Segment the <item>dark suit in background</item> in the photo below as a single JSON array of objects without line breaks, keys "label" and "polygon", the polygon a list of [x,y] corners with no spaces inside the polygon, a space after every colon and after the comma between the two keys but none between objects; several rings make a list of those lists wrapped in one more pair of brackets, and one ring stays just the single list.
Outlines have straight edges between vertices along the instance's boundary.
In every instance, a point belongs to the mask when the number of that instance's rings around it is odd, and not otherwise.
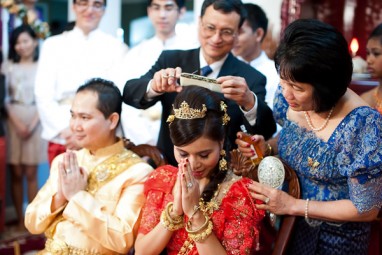
[{"label": "dark suit in background", "polygon": [[[177,165],[176,161],[174,157],[173,146],[169,134],[168,124],[166,121],[172,109],[172,104],[177,93],[165,93],[156,97],[149,101],[145,98],[148,84],[156,72],[162,69],[179,67],[182,68],[182,72],[192,73],[200,69],[199,52],[200,48],[184,51],[178,50],[164,51],[155,64],[147,73],[138,79],[133,79],[126,82],[123,93],[123,101],[127,104],[140,109],[145,109],[153,105],[158,101],[161,101],[163,108],[159,137],[157,146],[163,151],[170,164]],[[266,92],[265,88],[266,82],[265,76],[247,64],[239,60],[230,53],[229,54],[220,71],[218,77],[231,75],[245,78],[249,89],[256,94],[258,102],[256,124],[253,126],[250,125],[237,104],[237,103],[231,100],[227,100],[228,109],[228,113],[231,118],[228,128],[228,136],[226,140],[229,149],[235,148],[236,133],[240,130],[240,125],[244,124],[250,134],[261,134],[268,140],[276,130],[276,127],[272,112],[264,100]]]}]

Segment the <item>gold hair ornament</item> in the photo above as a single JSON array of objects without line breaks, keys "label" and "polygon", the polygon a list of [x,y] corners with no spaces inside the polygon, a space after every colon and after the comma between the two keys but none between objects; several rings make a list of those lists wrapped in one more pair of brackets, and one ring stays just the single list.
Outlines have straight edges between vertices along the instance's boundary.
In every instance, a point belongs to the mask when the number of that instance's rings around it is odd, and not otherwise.
[{"label": "gold hair ornament", "polygon": [[207,110],[206,105],[204,104],[202,105],[202,109],[198,109],[190,108],[189,104],[185,101],[183,101],[180,106],[180,108],[174,108],[174,106],[173,104],[174,115],[169,115],[167,122],[172,123],[175,118],[182,119],[195,119],[204,118],[206,114]]},{"label": "gold hair ornament", "polygon": [[230,120],[230,118],[228,114],[227,113],[227,106],[224,101],[221,101],[220,104],[220,108],[222,112],[223,110],[224,114],[222,120],[223,121],[223,125],[227,125]]}]

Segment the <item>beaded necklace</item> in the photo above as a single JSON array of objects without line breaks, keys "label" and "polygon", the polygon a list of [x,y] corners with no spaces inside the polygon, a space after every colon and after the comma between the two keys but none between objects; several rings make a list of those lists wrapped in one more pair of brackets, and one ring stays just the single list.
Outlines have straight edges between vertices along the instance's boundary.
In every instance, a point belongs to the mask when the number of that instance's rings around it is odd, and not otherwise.
[{"label": "beaded necklace", "polygon": [[312,131],[318,132],[324,129],[327,125],[329,121],[333,111],[334,107],[332,107],[325,121],[320,127],[316,128],[313,125],[308,112],[306,111],[304,111],[304,115],[306,120],[309,127]]}]

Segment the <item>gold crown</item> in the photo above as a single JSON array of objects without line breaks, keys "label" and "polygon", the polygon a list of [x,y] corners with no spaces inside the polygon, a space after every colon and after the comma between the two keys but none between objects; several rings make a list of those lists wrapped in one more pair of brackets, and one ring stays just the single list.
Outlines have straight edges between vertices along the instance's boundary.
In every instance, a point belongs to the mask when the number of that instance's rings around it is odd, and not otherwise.
[{"label": "gold crown", "polygon": [[202,109],[196,109],[190,108],[187,102],[185,101],[183,101],[178,109],[174,108],[174,106],[173,105],[174,115],[169,115],[167,122],[171,122],[170,123],[176,118],[181,119],[193,119],[204,118],[206,114],[207,110],[206,105],[204,104],[202,105]]}]

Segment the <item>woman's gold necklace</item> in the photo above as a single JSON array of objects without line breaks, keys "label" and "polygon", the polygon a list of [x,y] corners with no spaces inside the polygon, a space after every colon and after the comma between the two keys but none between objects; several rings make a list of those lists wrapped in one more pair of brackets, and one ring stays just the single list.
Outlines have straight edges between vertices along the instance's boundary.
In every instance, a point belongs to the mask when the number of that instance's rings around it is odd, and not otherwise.
[{"label": "woman's gold necklace", "polygon": [[304,111],[304,115],[306,120],[309,127],[312,131],[318,132],[324,129],[327,125],[329,121],[333,111],[334,107],[332,107],[325,121],[320,127],[316,128],[313,125],[310,117],[308,112],[306,111]]}]

